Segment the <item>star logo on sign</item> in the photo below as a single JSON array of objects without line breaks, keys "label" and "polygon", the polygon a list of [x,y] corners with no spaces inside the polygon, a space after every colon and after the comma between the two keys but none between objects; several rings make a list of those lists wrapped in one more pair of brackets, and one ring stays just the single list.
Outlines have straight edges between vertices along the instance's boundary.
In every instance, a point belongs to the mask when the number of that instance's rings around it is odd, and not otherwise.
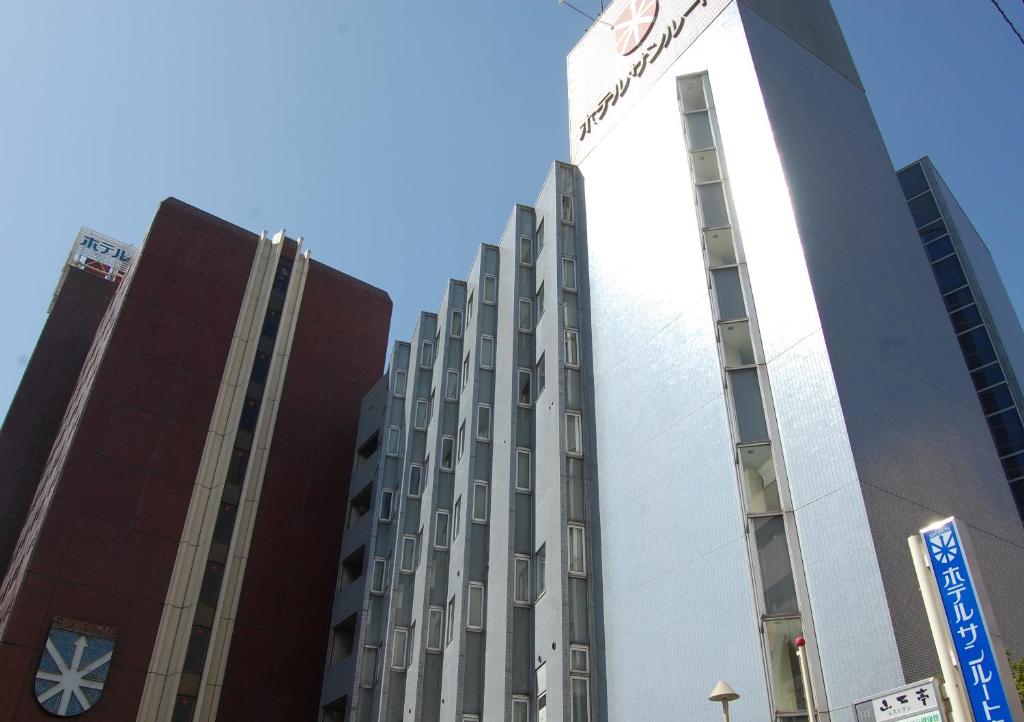
[{"label": "star logo on sign", "polygon": [[53,627],[49,636],[35,678],[34,690],[38,701],[45,710],[60,717],[76,716],[88,710],[99,701],[108,673],[114,646],[114,640]]},{"label": "star logo on sign", "polygon": [[636,50],[651,31],[657,18],[659,7],[658,0],[625,0],[625,5],[622,11],[613,23],[612,33],[616,49],[621,55],[628,55]]},{"label": "star logo on sign", "polygon": [[957,542],[953,535],[951,530],[946,530],[935,534],[929,537],[930,550],[933,558],[943,564],[950,562],[957,557],[959,550]]}]

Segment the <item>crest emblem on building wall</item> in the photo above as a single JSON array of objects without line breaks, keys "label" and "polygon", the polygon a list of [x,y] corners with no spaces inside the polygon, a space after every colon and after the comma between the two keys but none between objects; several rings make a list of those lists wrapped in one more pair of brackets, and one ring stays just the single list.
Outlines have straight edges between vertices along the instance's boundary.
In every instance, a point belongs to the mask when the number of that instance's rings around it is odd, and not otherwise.
[{"label": "crest emblem on building wall", "polygon": [[623,55],[628,55],[638,48],[650,32],[654,25],[657,18],[659,7],[658,0],[626,0],[622,11],[613,22],[612,33],[617,51]]},{"label": "crest emblem on building wall", "polygon": [[99,701],[108,675],[116,638],[116,629],[78,622],[56,616],[49,632],[35,678],[34,689],[37,700],[46,711],[59,717],[72,717],[86,712]]}]

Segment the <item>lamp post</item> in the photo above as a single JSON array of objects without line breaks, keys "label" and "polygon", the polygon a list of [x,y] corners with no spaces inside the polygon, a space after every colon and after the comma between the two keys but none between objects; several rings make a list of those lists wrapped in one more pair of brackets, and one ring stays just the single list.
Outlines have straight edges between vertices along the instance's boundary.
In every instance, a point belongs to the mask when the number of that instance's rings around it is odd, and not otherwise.
[{"label": "lamp post", "polygon": [[719,681],[714,688],[709,696],[709,701],[716,702],[721,702],[723,709],[723,716],[724,722],[730,722],[729,707],[730,702],[738,700],[740,697],[725,681]]}]

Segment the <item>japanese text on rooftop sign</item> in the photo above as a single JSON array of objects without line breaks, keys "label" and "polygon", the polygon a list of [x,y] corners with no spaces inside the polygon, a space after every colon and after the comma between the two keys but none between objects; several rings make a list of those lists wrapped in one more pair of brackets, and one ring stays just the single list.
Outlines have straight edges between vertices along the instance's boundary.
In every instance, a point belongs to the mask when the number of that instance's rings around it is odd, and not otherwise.
[{"label": "japanese text on rooftop sign", "polygon": [[972,709],[977,722],[1013,722],[991,642],[962,545],[955,519],[951,518],[939,524],[921,531],[941,598],[943,607]]}]

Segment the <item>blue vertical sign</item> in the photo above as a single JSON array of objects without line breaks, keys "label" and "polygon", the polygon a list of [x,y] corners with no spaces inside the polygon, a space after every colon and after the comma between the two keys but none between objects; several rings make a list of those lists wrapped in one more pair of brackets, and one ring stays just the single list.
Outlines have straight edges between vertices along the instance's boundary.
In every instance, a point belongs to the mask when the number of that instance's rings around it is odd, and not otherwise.
[{"label": "blue vertical sign", "polygon": [[957,656],[959,666],[976,722],[1013,722],[988,631],[986,626],[955,519],[949,518],[920,532],[924,542],[942,601],[943,608]]}]

